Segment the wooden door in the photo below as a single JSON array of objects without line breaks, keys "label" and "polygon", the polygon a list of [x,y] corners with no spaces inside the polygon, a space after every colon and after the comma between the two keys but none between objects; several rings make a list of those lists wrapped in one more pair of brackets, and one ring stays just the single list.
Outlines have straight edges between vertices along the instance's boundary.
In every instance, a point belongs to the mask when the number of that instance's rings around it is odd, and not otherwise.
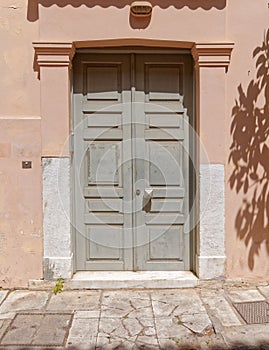
[{"label": "wooden door", "polygon": [[189,130],[187,112],[183,105],[184,89],[184,71],[188,68],[187,61],[184,56],[164,55],[137,55],[136,60],[136,88],[132,96],[132,113],[135,126],[134,130],[134,187],[136,207],[135,216],[135,239],[134,252],[135,270],[183,270],[189,268],[189,232],[187,219],[189,207],[188,196],[189,181],[188,166],[189,159],[188,134]]},{"label": "wooden door", "polygon": [[75,192],[74,199],[76,238],[76,257],[78,270],[189,270],[189,241],[188,216],[189,205],[188,142],[188,121],[187,112],[183,105],[183,99],[188,89],[185,80],[191,70],[190,58],[186,55],[128,54],[95,55],[79,55],[75,63],[75,87],[74,96],[76,108],[74,122],[75,139],[74,148]]},{"label": "wooden door", "polygon": [[126,55],[80,55],[75,63],[75,77],[74,96],[75,100],[74,145],[75,194],[74,199],[76,239],[76,264],[78,270],[133,270],[132,211],[130,207],[132,198],[132,171],[130,142],[131,138],[131,112],[130,57]]}]

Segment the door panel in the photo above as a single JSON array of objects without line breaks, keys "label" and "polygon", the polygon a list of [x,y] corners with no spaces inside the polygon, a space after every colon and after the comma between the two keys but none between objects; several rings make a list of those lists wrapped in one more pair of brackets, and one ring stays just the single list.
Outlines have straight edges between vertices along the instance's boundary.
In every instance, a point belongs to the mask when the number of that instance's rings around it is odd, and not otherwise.
[{"label": "door panel", "polygon": [[74,143],[74,159],[75,197],[76,257],[78,270],[189,270],[188,194],[189,190],[188,175],[188,119],[186,110],[183,105],[183,98],[188,92],[185,73],[190,71],[191,61],[187,55],[128,54],[92,55],[83,54],[77,57],[75,63],[75,88],[74,99],[76,108],[74,119],[75,138]]},{"label": "door panel", "polygon": [[[136,270],[176,270],[189,268],[189,240],[186,222],[188,206],[188,128],[186,111],[183,105],[184,87],[184,61],[178,63],[173,55],[137,55],[136,60],[136,89],[133,93],[133,105],[132,116],[137,124],[136,128],[134,185],[140,190],[140,195],[136,197],[136,243],[134,257]],[[163,202],[159,202],[159,211],[156,211],[157,193],[162,188]],[[152,197],[145,207],[145,198],[147,189],[152,190]],[[170,197],[171,191],[180,194],[177,199]],[[137,163],[137,159],[145,159]],[[160,203],[164,206],[160,208]]]},{"label": "door panel", "polygon": [[130,75],[130,57],[126,55],[103,55],[87,56],[82,55],[77,60],[75,66],[75,76],[79,76],[76,88],[80,93],[75,94],[76,102],[76,107],[74,128],[75,132],[75,144],[74,161],[77,177],[75,185],[76,246],[77,270],[129,270],[133,268],[132,233],[132,216],[129,208],[132,196],[132,174],[130,165],[131,153],[131,148],[124,146],[124,142],[131,139],[131,111],[130,106],[131,98],[129,73]]}]

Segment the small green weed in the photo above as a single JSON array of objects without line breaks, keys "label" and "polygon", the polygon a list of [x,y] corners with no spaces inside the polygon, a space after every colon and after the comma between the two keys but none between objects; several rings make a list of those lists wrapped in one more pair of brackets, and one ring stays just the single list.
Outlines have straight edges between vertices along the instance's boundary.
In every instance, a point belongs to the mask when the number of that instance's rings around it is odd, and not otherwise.
[{"label": "small green weed", "polygon": [[58,277],[56,280],[55,286],[53,287],[53,291],[55,295],[62,292],[63,291],[64,283],[64,279],[62,277]]}]

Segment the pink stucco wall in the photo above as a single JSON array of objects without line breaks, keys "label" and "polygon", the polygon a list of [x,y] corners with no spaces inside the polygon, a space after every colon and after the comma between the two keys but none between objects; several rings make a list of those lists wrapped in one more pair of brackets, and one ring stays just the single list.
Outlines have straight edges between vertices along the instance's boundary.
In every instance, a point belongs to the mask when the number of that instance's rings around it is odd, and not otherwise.
[{"label": "pink stucco wall", "polygon": [[[227,273],[230,278],[246,278],[256,280],[269,280],[269,215],[267,210],[268,206],[268,190],[264,194],[264,199],[261,195],[263,187],[268,185],[267,163],[268,155],[262,151],[264,145],[268,140],[262,140],[266,133],[262,129],[254,131],[253,124],[258,113],[252,113],[252,105],[262,109],[266,98],[268,106],[268,92],[261,91],[258,95],[258,102],[255,102],[255,89],[251,87],[251,80],[257,81],[257,74],[261,73],[256,65],[259,54],[253,58],[254,49],[263,45],[264,36],[268,28],[268,19],[269,11],[266,1],[255,2],[251,1],[228,1],[227,16],[227,36],[235,42],[235,46],[227,79],[226,135],[226,216],[227,258]],[[240,191],[236,190],[237,181],[232,189],[229,180],[235,168],[233,161],[228,165],[228,158],[231,153],[230,148],[234,140],[243,151],[238,158],[238,165],[243,169],[245,165],[249,175],[236,177],[245,184],[249,179],[249,186],[242,187]],[[235,135],[231,136],[231,122],[235,120]],[[257,175],[259,179],[265,174],[264,180],[260,184],[253,180]],[[242,115],[234,110],[237,99]],[[254,158],[258,159],[258,167],[255,171],[253,166]],[[265,112],[265,125],[268,125],[268,108]],[[254,143],[259,149],[254,156],[251,152],[255,149]],[[239,94],[238,87],[242,85],[242,94]],[[248,102],[244,101],[243,94],[247,95]],[[242,153],[248,157],[246,162]],[[268,74],[268,68],[262,73]],[[243,134],[240,130],[247,131]],[[257,195],[253,195],[256,189]],[[267,63],[269,58],[266,56]],[[266,83],[268,87],[268,78]],[[249,144],[253,145],[247,148]]]},{"label": "pink stucco wall", "polygon": [[[39,82],[33,63],[34,53],[31,42],[38,39],[38,22],[28,21],[27,0],[0,0],[0,40],[1,44],[0,67],[0,172],[0,287],[26,286],[29,278],[42,278],[42,220],[41,161],[40,157],[41,151],[40,103]],[[32,169],[22,169],[22,160],[32,160]]]},{"label": "pink stucco wall", "polygon": [[[1,11],[0,18],[0,36],[2,53],[0,57],[0,124],[0,175],[1,179],[0,216],[0,286],[26,286],[28,280],[42,278],[42,211],[41,156],[58,156],[68,132],[69,121],[65,120],[62,128],[59,119],[51,120],[47,126],[40,113],[41,103],[39,91],[40,82],[34,57],[33,41],[57,42],[76,42],[77,47],[91,45],[94,40],[126,39],[130,38],[187,42],[235,42],[229,70],[225,77],[223,96],[214,96],[214,88],[203,102],[203,107],[207,111],[208,117],[203,123],[206,134],[202,136],[209,155],[210,162],[225,164],[226,176],[225,181],[226,189],[225,196],[226,212],[225,216],[227,267],[227,277],[260,280],[268,279],[269,275],[269,224],[269,215],[266,211],[268,192],[263,196],[259,194],[266,181],[266,174],[261,186],[254,181],[253,169],[247,164],[249,171],[243,178],[237,177],[237,181],[246,182],[246,176],[249,180],[249,186],[239,190],[232,186],[229,180],[235,169],[235,164],[228,161],[233,140],[244,148],[245,135],[238,133],[231,135],[231,124],[234,119],[238,130],[244,126],[249,130],[246,120],[232,117],[232,111],[239,97],[238,87],[240,83],[245,94],[252,79],[256,79],[257,71],[253,54],[255,48],[262,45],[264,33],[268,28],[268,1],[238,0],[234,1],[222,0],[152,0],[153,11],[151,20],[135,20],[129,16],[131,1],[105,0],[39,0],[39,6],[36,0],[0,0]],[[216,110],[211,101],[222,104],[225,97],[225,117],[221,124],[214,123],[214,116],[210,114],[210,109]],[[257,188],[257,196],[260,200],[257,208],[241,211],[255,197],[252,188]],[[260,157],[260,163],[256,173],[262,174],[267,172],[262,158],[267,154],[263,153]],[[25,170],[21,168],[21,160],[32,160],[34,168]],[[225,133],[225,142],[217,147],[219,131]],[[259,95],[260,106],[264,104],[265,95],[263,91]],[[244,160],[240,155],[237,163],[243,165]],[[257,217],[257,210],[264,213],[264,217]],[[253,98],[255,91],[249,91],[249,99]],[[251,109],[251,105],[246,105],[246,113]],[[217,79],[212,85],[219,84]],[[51,90],[51,95],[57,94]],[[243,225],[247,219],[247,226]]]},{"label": "pink stucco wall", "polygon": [[[9,116],[0,117],[0,203],[0,285],[3,287],[26,286],[27,281],[32,278],[42,278],[42,207],[41,200],[42,196],[41,177],[41,164],[40,157],[41,149],[40,118],[36,117]],[[22,160],[32,161],[32,169],[22,169]]]}]

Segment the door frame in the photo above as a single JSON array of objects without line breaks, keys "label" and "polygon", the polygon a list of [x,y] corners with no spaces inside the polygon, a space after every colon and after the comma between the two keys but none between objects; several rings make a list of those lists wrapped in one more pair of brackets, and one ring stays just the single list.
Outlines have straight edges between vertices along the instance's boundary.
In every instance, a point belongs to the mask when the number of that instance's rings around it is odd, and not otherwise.
[{"label": "door frame", "polygon": [[[70,134],[72,83],[72,60],[76,50],[82,48],[118,47],[135,45],[143,47],[155,47],[162,50],[177,48],[190,49],[195,62],[195,113],[198,133],[204,137],[203,141],[207,143],[206,136],[210,141],[210,131],[215,126],[222,125],[222,121],[225,117],[225,81],[234,44],[230,42],[214,43],[203,43],[138,39],[118,39],[81,42],[34,42],[35,60],[39,70],[41,89],[41,108],[42,122],[41,126],[42,144],[43,190],[43,229],[44,243],[43,266],[44,278],[48,280],[55,278],[60,275],[64,278],[71,278],[74,272],[74,257],[73,250],[71,213],[70,206],[72,198],[72,192],[70,180],[71,172],[71,146],[69,148]],[[193,255],[195,255],[193,271],[202,279],[223,278],[225,274],[225,226],[224,222],[225,206],[223,149],[207,163],[202,158],[197,144],[197,162],[200,167],[198,190],[200,199],[196,202],[199,223],[194,244]],[[211,104],[210,99],[212,87],[218,99],[218,105]],[[57,122],[61,124],[61,134],[52,127],[57,112]],[[218,133],[221,143],[225,144],[225,132],[220,127]],[[57,101],[55,97],[55,88],[58,92]],[[50,151],[50,145],[53,145],[53,152]],[[206,129],[209,122],[211,129]]]},{"label": "door frame", "polygon": [[[78,49],[76,53],[79,55],[87,54],[88,55],[96,55],[101,54],[105,55],[114,54],[130,55],[131,65],[133,65],[132,58],[132,54],[163,55],[186,55],[190,58],[192,58],[191,51],[187,49],[168,49],[156,48],[134,47],[118,48],[112,47],[114,48],[98,49],[95,48],[91,49]],[[76,197],[75,190],[76,186],[75,161],[73,165],[73,155],[72,158],[71,174],[72,194],[71,206],[72,222],[72,227],[74,263],[74,271],[80,271],[77,267],[77,257],[76,234],[76,227],[75,207]],[[189,177],[191,180],[188,184],[187,197],[187,203],[190,213],[191,194],[196,192],[196,184],[197,180],[195,174],[190,169],[191,160],[196,161],[196,148],[195,137],[190,137],[191,132],[189,132],[188,139],[190,154],[190,159],[188,169]],[[194,85],[195,81],[193,71],[192,69],[191,81],[186,84],[186,90],[190,91],[190,97],[186,98],[188,101],[188,105],[183,107],[187,108],[187,112],[188,122],[193,130],[196,130],[195,111],[195,92]],[[195,271],[195,252],[197,229],[197,225],[195,225],[189,233],[188,244],[186,243],[186,239],[184,236],[184,242],[187,246],[188,252],[184,252],[184,257],[190,269],[186,271]],[[190,217],[187,218],[186,223],[187,226],[191,226],[191,223],[196,222],[197,213],[196,198],[193,203]],[[73,91],[72,96],[72,108],[73,112],[71,125],[73,125],[75,116],[75,113],[79,113],[77,105]],[[133,230],[133,238],[134,240],[137,234],[136,230]],[[136,257],[134,257],[134,271],[136,271]],[[196,163],[193,168],[199,169]],[[131,77],[132,72],[130,72],[131,81],[135,78]],[[136,249],[134,249],[133,254],[135,253]],[[189,258],[185,258],[187,254]],[[189,188],[192,184],[192,189]],[[73,75],[73,82],[75,79]]]}]

